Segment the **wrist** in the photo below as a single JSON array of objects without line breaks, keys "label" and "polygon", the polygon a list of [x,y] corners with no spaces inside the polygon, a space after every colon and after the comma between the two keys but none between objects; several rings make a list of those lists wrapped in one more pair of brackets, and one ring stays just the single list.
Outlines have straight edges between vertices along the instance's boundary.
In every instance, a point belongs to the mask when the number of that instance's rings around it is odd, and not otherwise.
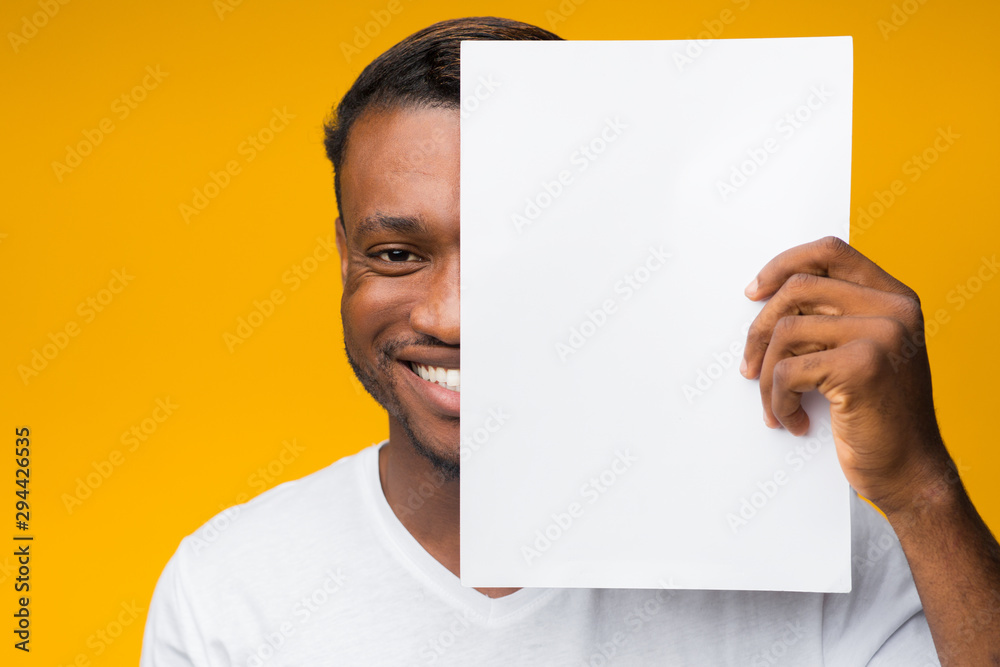
[{"label": "wrist", "polygon": [[924,528],[939,525],[960,513],[969,501],[956,466],[947,454],[943,460],[922,467],[922,469],[907,476],[910,481],[903,489],[880,501],[873,501],[884,513],[901,541],[907,533],[918,532]]}]

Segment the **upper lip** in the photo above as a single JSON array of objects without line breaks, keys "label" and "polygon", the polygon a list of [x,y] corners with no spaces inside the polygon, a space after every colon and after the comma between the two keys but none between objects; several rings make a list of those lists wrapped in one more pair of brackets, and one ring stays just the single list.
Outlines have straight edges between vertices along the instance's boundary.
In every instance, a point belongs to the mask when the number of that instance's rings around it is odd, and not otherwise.
[{"label": "upper lip", "polygon": [[405,350],[396,355],[400,361],[411,362],[431,367],[442,367],[448,369],[460,369],[460,352],[458,348],[427,348],[423,349],[417,349]]}]

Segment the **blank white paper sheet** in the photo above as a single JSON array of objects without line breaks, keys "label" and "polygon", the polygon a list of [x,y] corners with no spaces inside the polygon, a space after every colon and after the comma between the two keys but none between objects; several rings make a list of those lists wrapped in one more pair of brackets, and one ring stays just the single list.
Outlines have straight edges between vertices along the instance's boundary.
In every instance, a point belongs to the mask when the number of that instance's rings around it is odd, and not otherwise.
[{"label": "blank white paper sheet", "polygon": [[813,427],[805,438],[764,427],[758,383],[738,374],[747,327],[762,307],[744,298],[743,289],[769,259],[787,248],[832,234],[846,239],[849,219],[853,56],[851,37],[715,40],[711,41],[462,42],[461,235],[462,248],[461,577],[465,586],[661,588],[848,592],[851,586],[849,488],[837,461],[826,401],[814,393],[805,397]]}]

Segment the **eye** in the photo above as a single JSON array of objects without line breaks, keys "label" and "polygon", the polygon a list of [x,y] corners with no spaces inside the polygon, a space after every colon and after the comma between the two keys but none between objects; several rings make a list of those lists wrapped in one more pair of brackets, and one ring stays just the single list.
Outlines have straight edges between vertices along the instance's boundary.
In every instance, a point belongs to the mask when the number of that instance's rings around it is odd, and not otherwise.
[{"label": "eye", "polygon": [[384,261],[394,263],[415,261],[419,261],[420,259],[417,255],[409,251],[401,249],[390,249],[378,253],[377,256]]}]

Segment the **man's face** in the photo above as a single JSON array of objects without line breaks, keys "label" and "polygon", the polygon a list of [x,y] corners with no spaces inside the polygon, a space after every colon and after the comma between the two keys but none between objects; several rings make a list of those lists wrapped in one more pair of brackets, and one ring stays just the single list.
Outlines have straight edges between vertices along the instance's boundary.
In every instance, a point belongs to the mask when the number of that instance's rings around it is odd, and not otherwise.
[{"label": "man's face", "polygon": [[[416,448],[447,473],[457,476],[459,459],[459,363],[460,347],[459,288],[459,111],[435,108],[367,112],[352,126],[340,175],[343,221],[336,226],[344,285],[341,308],[348,359],[364,386],[406,432]],[[420,377],[432,372],[431,381]]]}]

